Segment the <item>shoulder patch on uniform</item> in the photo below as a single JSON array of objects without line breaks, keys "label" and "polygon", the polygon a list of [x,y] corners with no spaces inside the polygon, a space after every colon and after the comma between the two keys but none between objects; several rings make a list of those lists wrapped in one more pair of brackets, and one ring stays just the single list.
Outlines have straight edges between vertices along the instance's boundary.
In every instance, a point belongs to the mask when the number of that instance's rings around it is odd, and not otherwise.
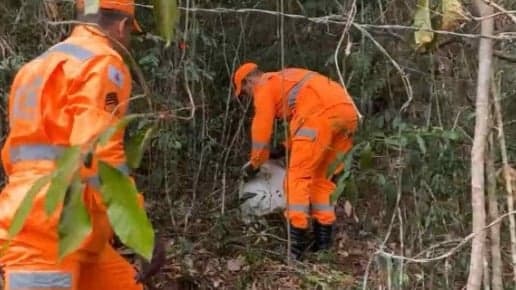
[{"label": "shoulder patch on uniform", "polygon": [[108,68],[108,77],[114,84],[120,88],[124,85],[123,84],[124,81],[122,72],[114,66],[113,65],[109,65]]},{"label": "shoulder patch on uniform", "polygon": [[109,92],[105,97],[105,103],[104,108],[107,112],[112,113],[116,110],[118,111],[117,107],[119,104],[118,96],[116,92]]}]

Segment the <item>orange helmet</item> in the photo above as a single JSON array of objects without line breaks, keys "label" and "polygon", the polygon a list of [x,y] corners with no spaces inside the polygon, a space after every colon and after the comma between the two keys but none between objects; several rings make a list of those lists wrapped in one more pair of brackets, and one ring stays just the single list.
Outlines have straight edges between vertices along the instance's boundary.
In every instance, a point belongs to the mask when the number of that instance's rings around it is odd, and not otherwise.
[{"label": "orange helmet", "polygon": [[[99,0],[99,7],[105,9],[115,10],[126,14],[134,18],[133,25],[133,31],[143,32],[140,26],[136,20],[135,13],[135,0]],[[78,11],[84,11],[84,0],[76,0],[76,7]]]},{"label": "orange helmet", "polygon": [[235,71],[233,79],[234,83],[235,90],[235,94],[237,97],[240,96],[242,88],[242,83],[245,78],[252,72],[259,67],[258,66],[257,64],[251,62],[247,62],[242,65]]}]

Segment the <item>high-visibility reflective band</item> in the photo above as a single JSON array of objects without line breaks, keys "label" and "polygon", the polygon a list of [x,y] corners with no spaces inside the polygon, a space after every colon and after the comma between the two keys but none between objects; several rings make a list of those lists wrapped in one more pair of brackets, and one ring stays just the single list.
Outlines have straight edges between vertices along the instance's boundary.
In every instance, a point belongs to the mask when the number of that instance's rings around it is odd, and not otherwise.
[{"label": "high-visibility reflective band", "polygon": [[297,100],[298,94],[302,87],[306,82],[315,72],[309,72],[297,83],[292,87],[287,96],[287,102],[290,109],[294,109],[293,108]]},{"label": "high-visibility reflective band", "polygon": [[255,150],[260,150],[269,149],[270,147],[271,146],[267,143],[261,142],[253,142],[252,145],[252,149]]},{"label": "high-visibility reflective band", "polygon": [[72,288],[72,276],[70,273],[56,272],[11,272],[8,277],[10,290],[15,289],[56,289],[58,288],[63,290]]},{"label": "high-visibility reflective band", "polygon": [[[87,179],[87,183],[94,188],[98,190],[100,190],[101,184],[100,177],[97,175],[93,175],[95,176],[90,177]],[[130,171],[129,167],[125,164],[120,165],[115,167],[125,175],[129,175]]]},{"label": "high-visibility reflective band", "polygon": [[69,43],[60,43],[56,45],[47,50],[44,54],[39,57],[43,58],[54,52],[60,52],[66,54],[75,58],[81,61],[86,61],[94,56],[94,53],[89,50],[86,49],[77,45]]},{"label": "high-visibility reflective band", "polygon": [[323,204],[313,203],[312,205],[311,203],[312,211],[322,212],[325,212],[334,211],[334,206],[330,204]]},{"label": "high-visibility reflective band", "polygon": [[123,83],[124,82],[122,73],[115,67],[111,65],[109,65],[108,68],[108,76],[111,81],[117,86],[120,88],[122,87]]},{"label": "high-visibility reflective band", "polygon": [[315,139],[317,135],[317,131],[315,129],[304,127],[302,127],[296,132],[295,136],[300,137],[306,137],[312,139],[310,140],[314,140]]},{"label": "high-visibility reflective band", "polygon": [[288,210],[293,211],[308,213],[309,211],[309,205],[294,204],[290,204],[286,207],[288,207]]},{"label": "high-visibility reflective band", "polygon": [[48,145],[38,144],[36,145],[23,145],[12,147],[10,150],[10,161],[13,163],[21,161],[38,160],[54,160],[58,158],[66,148],[64,146],[54,145]]}]

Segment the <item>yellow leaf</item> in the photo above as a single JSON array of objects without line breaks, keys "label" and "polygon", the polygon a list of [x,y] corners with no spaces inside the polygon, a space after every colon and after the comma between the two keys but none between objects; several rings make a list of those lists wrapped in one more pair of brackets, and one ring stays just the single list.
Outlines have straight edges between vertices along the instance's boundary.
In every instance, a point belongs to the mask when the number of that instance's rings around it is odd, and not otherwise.
[{"label": "yellow leaf", "polygon": [[159,35],[161,37],[166,41],[166,47],[168,47],[172,41],[176,25],[179,19],[180,14],[178,9],[176,0],[153,0],[154,14]]},{"label": "yellow leaf", "polygon": [[442,0],[442,14],[443,12],[442,20],[442,24],[441,29],[450,31],[455,29],[458,24],[460,20],[464,20],[468,19],[461,3],[460,0]]},{"label": "yellow leaf", "polygon": [[415,42],[418,47],[432,42],[434,35],[433,31],[427,31],[432,29],[431,21],[430,17],[429,0],[418,0],[418,7],[414,17],[414,26],[421,30],[415,31]]}]

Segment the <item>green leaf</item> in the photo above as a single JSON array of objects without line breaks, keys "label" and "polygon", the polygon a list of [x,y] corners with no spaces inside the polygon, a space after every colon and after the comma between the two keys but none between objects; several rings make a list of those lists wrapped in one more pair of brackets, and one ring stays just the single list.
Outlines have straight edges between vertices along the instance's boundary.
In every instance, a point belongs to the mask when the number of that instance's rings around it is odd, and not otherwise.
[{"label": "green leaf", "polygon": [[154,230],[146,214],[144,209],[139,207],[137,200],[137,191],[130,179],[121,172],[107,163],[99,161],[99,170],[101,181],[101,192],[107,207],[108,217],[115,232],[122,242],[143,257],[150,260],[154,245]]},{"label": "green leaf", "polygon": [[444,131],[442,136],[450,140],[455,141],[459,139],[459,137],[460,137],[458,132],[454,130],[450,130],[452,131]]},{"label": "green leaf", "polygon": [[148,143],[153,133],[157,126],[152,126],[144,130],[140,131],[132,138],[128,141],[125,148],[127,159],[127,163],[130,167],[134,169],[139,167],[141,162],[144,150]]},{"label": "green leaf", "polygon": [[8,236],[11,238],[17,235],[22,228],[31,210],[33,205],[34,199],[41,191],[51,179],[51,175],[47,175],[40,178],[35,182],[25,195],[15,214],[8,230]]},{"label": "green leaf", "polygon": [[365,147],[364,147],[360,153],[360,168],[363,169],[367,169],[372,167],[372,158],[373,154],[372,149],[369,142],[368,141]]},{"label": "green leaf", "polygon": [[416,134],[415,136],[419,147],[421,152],[424,154],[426,154],[426,146],[424,141],[422,137],[421,136]]},{"label": "green leaf", "polygon": [[80,178],[75,178],[71,185],[70,191],[67,193],[64,207],[60,218],[58,231],[59,237],[59,257],[62,258],[77,249],[91,232],[92,228],[90,217],[83,201],[83,192],[84,186],[81,182]]},{"label": "green leaf", "polygon": [[98,12],[99,8],[99,0],[84,0],[84,6],[85,4],[84,10],[84,14],[86,15],[91,14],[95,14]]},{"label": "green leaf", "polygon": [[336,189],[334,190],[330,196],[330,202],[331,204],[335,204],[338,200],[346,188],[347,182],[346,182],[350,176],[350,171],[346,171],[338,180],[336,185]]},{"label": "green leaf", "polygon": [[107,129],[99,136],[97,140],[97,144],[101,146],[106,145],[108,141],[112,138],[112,136],[120,130],[124,129],[128,124],[140,116],[136,115],[138,114],[131,114],[133,115],[128,115],[120,119],[118,122],[111,126]]},{"label": "green leaf", "polygon": [[45,203],[45,210],[47,215],[51,215],[59,204],[63,201],[66,192],[72,180],[72,178],[75,173],[80,167],[80,146],[72,146],[74,147],[67,148],[59,158],[56,163],[56,170],[52,174],[52,178],[50,186],[46,194]]},{"label": "green leaf", "polygon": [[180,14],[178,9],[176,0],[153,0],[154,11],[154,15],[157,26],[158,33],[160,37],[164,39],[166,43],[166,48],[170,45],[174,35],[175,27],[179,19]]},{"label": "green leaf", "polygon": [[432,29],[431,19],[430,17],[429,0],[418,0],[417,9],[414,18],[414,26],[421,30],[415,31],[415,44],[419,47],[432,42],[434,35],[434,33],[430,31],[426,31]]}]

